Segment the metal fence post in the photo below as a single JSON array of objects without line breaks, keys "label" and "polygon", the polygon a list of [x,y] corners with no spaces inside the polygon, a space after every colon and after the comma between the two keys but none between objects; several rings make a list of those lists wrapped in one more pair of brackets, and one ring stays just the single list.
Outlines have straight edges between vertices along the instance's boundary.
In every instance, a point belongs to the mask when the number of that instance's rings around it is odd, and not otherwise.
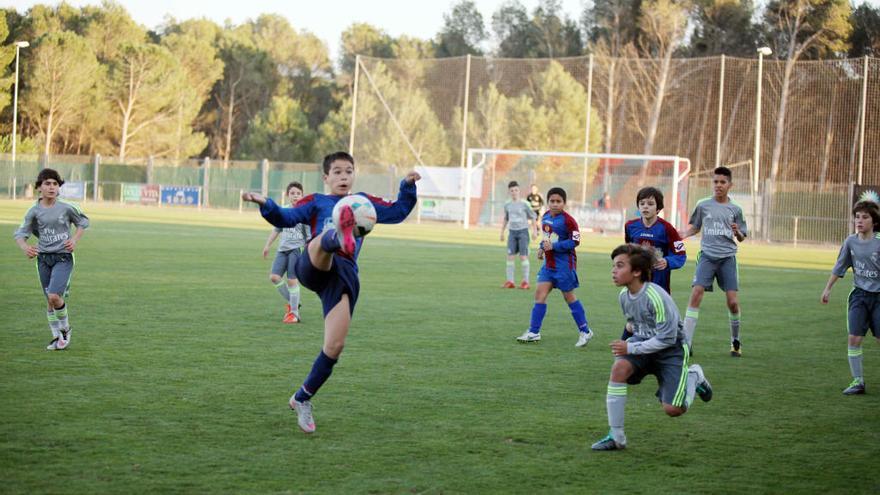
[{"label": "metal fence post", "polygon": [[864,56],[864,62],[862,88],[861,96],[860,127],[859,131],[860,135],[859,144],[859,151],[858,168],[857,183],[861,186],[863,179],[864,147],[865,124],[866,118],[867,82],[868,78],[869,56]]},{"label": "metal fence post", "polygon": [[269,163],[268,159],[263,158],[260,163],[261,171],[261,194],[265,197],[269,196],[268,195],[269,186],[268,182],[269,168]]},{"label": "metal fence post", "polygon": [[98,191],[99,183],[99,172],[101,160],[101,154],[95,154],[93,164],[93,181],[94,185],[93,194],[93,199],[96,203],[99,198],[99,189]]},{"label": "metal fence post", "polygon": [[204,169],[203,172],[203,177],[202,190],[200,190],[200,194],[201,198],[200,204],[203,203],[206,207],[209,206],[209,199],[210,169],[211,161],[210,157],[205,157],[203,164]]},{"label": "metal fence post", "polygon": [[798,236],[798,232],[799,216],[794,216],[793,219],[793,247],[797,247]]},{"label": "metal fence post", "polygon": [[715,164],[716,169],[721,163],[721,149],[722,119],[724,96],[725,70],[725,55],[721,54],[721,61],[720,69],[719,90],[718,115],[716,126],[716,141]]}]

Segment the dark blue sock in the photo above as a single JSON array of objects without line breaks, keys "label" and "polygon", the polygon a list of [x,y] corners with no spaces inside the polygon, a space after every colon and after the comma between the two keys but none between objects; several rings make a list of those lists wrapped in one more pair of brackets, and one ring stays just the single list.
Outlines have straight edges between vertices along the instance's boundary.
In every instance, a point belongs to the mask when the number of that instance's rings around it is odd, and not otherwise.
[{"label": "dark blue sock", "polygon": [[541,328],[543,319],[546,313],[547,307],[546,303],[538,303],[536,302],[532,310],[529,331],[533,333],[539,333]]},{"label": "dark blue sock", "polygon": [[584,308],[578,299],[574,302],[569,304],[570,309],[573,317],[578,327],[579,331],[584,332],[590,332]]},{"label": "dark blue sock", "polygon": [[337,251],[341,248],[341,245],[335,230],[331,228],[324,231],[324,234],[321,239],[321,249],[329,253],[333,253]]},{"label": "dark blue sock", "polygon": [[314,362],[311,371],[302,385],[295,395],[295,400],[300,402],[311,399],[330,376],[333,368],[338,360],[330,358],[322,350]]}]

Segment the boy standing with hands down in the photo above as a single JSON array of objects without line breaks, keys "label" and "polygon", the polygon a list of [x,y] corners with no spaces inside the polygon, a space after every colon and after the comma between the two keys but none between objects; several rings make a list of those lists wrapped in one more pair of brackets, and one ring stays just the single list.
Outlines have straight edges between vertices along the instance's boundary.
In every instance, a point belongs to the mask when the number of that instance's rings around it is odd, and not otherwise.
[{"label": "boy standing with hands down", "polygon": [[514,276],[516,255],[518,254],[521,260],[522,278],[519,288],[524,289],[529,289],[530,269],[529,256],[530,228],[533,224],[534,237],[537,237],[538,229],[537,217],[527,201],[521,199],[519,186],[516,181],[511,181],[508,185],[510,200],[504,204],[504,217],[501,228],[500,240],[504,242],[504,231],[509,228],[507,248],[506,281],[502,288],[515,288]]},{"label": "boy standing with hands down", "polygon": [[880,343],[880,232],[880,209],[875,203],[867,201],[859,201],[852,210],[856,233],[847,237],[840,250],[838,258],[821,297],[821,303],[828,304],[832,288],[836,281],[844,276],[848,269],[852,267],[854,286],[848,297],[848,316],[847,320],[848,340],[848,359],[853,380],[842,393],[846,395],[858,395],[866,393],[862,364],[863,355],[862,342],[869,328]]},{"label": "boy standing with hands down", "polygon": [[697,258],[697,265],[692,285],[692,293],[689,301],[684,324],[685,339],[691,347],[699,313],[699,308],[705,291],[713,291],[713,282],[717,279],[719,287],[725,292],[730,326],[731,342],[730,354],[734,357],[741,357],[740,326],[740,309],[738,299],[738,268],[736,257],[738,247],[737,242],[742,242],[746,237],[748,232],[742,208],[730,199],[728,193],[732,185],[730,169],[724,167],[719,167],[714,170],[713,183],[714,195],[698,202],[691,216],[688,229],[681,234],[682,240],[701,232],[701,250]]}]

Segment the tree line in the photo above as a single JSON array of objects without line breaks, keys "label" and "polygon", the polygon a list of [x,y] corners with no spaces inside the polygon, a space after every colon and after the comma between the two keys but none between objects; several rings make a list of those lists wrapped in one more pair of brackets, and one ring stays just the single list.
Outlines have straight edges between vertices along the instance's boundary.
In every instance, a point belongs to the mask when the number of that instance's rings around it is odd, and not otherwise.
[{"label": "tree line", "polygon": [[[281,15],[264,14],[242,23],[221,25],[206,19],[177,20],[170,18],[152,31],[136,23],[120,4],[108,1],[96,6],[37,5],[22,13],[10,8],[0,10],[0,134],[0,152],[10,148],[15,40],[28,40],[31,46],[21,50],[18,151],[45,154],[103,154],[125,162],[126,158],[152,156],[176,161],[207,156],[219,161],[265,158],[284,161],[314,161],[329,149],[347,149],[356,54],[404,60],[457,57],[471,55],[501,58],[560,58],[590,54],[610,57],[655,59],[657,65],[644,133],[646,154],[651,150],[672,58],[721,55],[754,57],[757,46],[771,45],[774,58],[786,61],[787,75],[797,60],[880,55],[880,7],[851,5],[847,0],[770,0],[760,10],[751,0],[595,0],[575,19],[562,12],[559,0],[542,0],[531,12],[517,0],[508,0],[485,20],[471,0],[459,0],[445,15],[441,30],[430,39],[389,35],[379,27],[356,22],[342,32],[339,60],[332,60],[325,44],[309,31],[295,28]],[[547,147],[541,140],[556,139],[558,148],[579,140],[567,127],[557,129],[531,125],[542,111],[549,125],[583,101],[584,87],[567,79],[560,67],[554,66],[536,79],[531,99],[505,97],[494,85],[480,90],[479,102],[468,119],[479,140],[489,147],[517,145]],[[411,129],[421,129],[428,140],[449,140],[418,89],[418,72],[405,82],[379,71],[376,84],[408,105]],[[512,135],[492,129],[501,111],[507,119],[528,114],[523,125]],[[399,149],[396,134],[369,138],[377,149]],[[364,119],[380,109],[358,108]],[[437,156],[436,162],[449,162],[449,156]],[[603,141],[598,133],[589,140]]]}]

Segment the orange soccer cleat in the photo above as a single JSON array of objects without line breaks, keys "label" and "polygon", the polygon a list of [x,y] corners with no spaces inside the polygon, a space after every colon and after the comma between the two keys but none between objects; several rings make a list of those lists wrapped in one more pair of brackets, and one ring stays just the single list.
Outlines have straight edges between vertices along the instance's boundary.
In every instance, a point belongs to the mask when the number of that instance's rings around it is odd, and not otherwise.
[{"label": "orange soccer cleat", "polygon": [[507,281],[502,285],[502,288],[512,289],[517,287],[515,285],[512,281]]},{"label": "orange soccer cleat", "polygon": [[283,320],[283,323],[290,324],[299,323],[300,321],[298,317],[293,313],[292,312],[288,312],[285,316]]},{"label": "orange soccer cleat", "polygon": [[520,289],[529,289],[530,287],[530,285],[527,280],[523,280],[519,286]]}]

